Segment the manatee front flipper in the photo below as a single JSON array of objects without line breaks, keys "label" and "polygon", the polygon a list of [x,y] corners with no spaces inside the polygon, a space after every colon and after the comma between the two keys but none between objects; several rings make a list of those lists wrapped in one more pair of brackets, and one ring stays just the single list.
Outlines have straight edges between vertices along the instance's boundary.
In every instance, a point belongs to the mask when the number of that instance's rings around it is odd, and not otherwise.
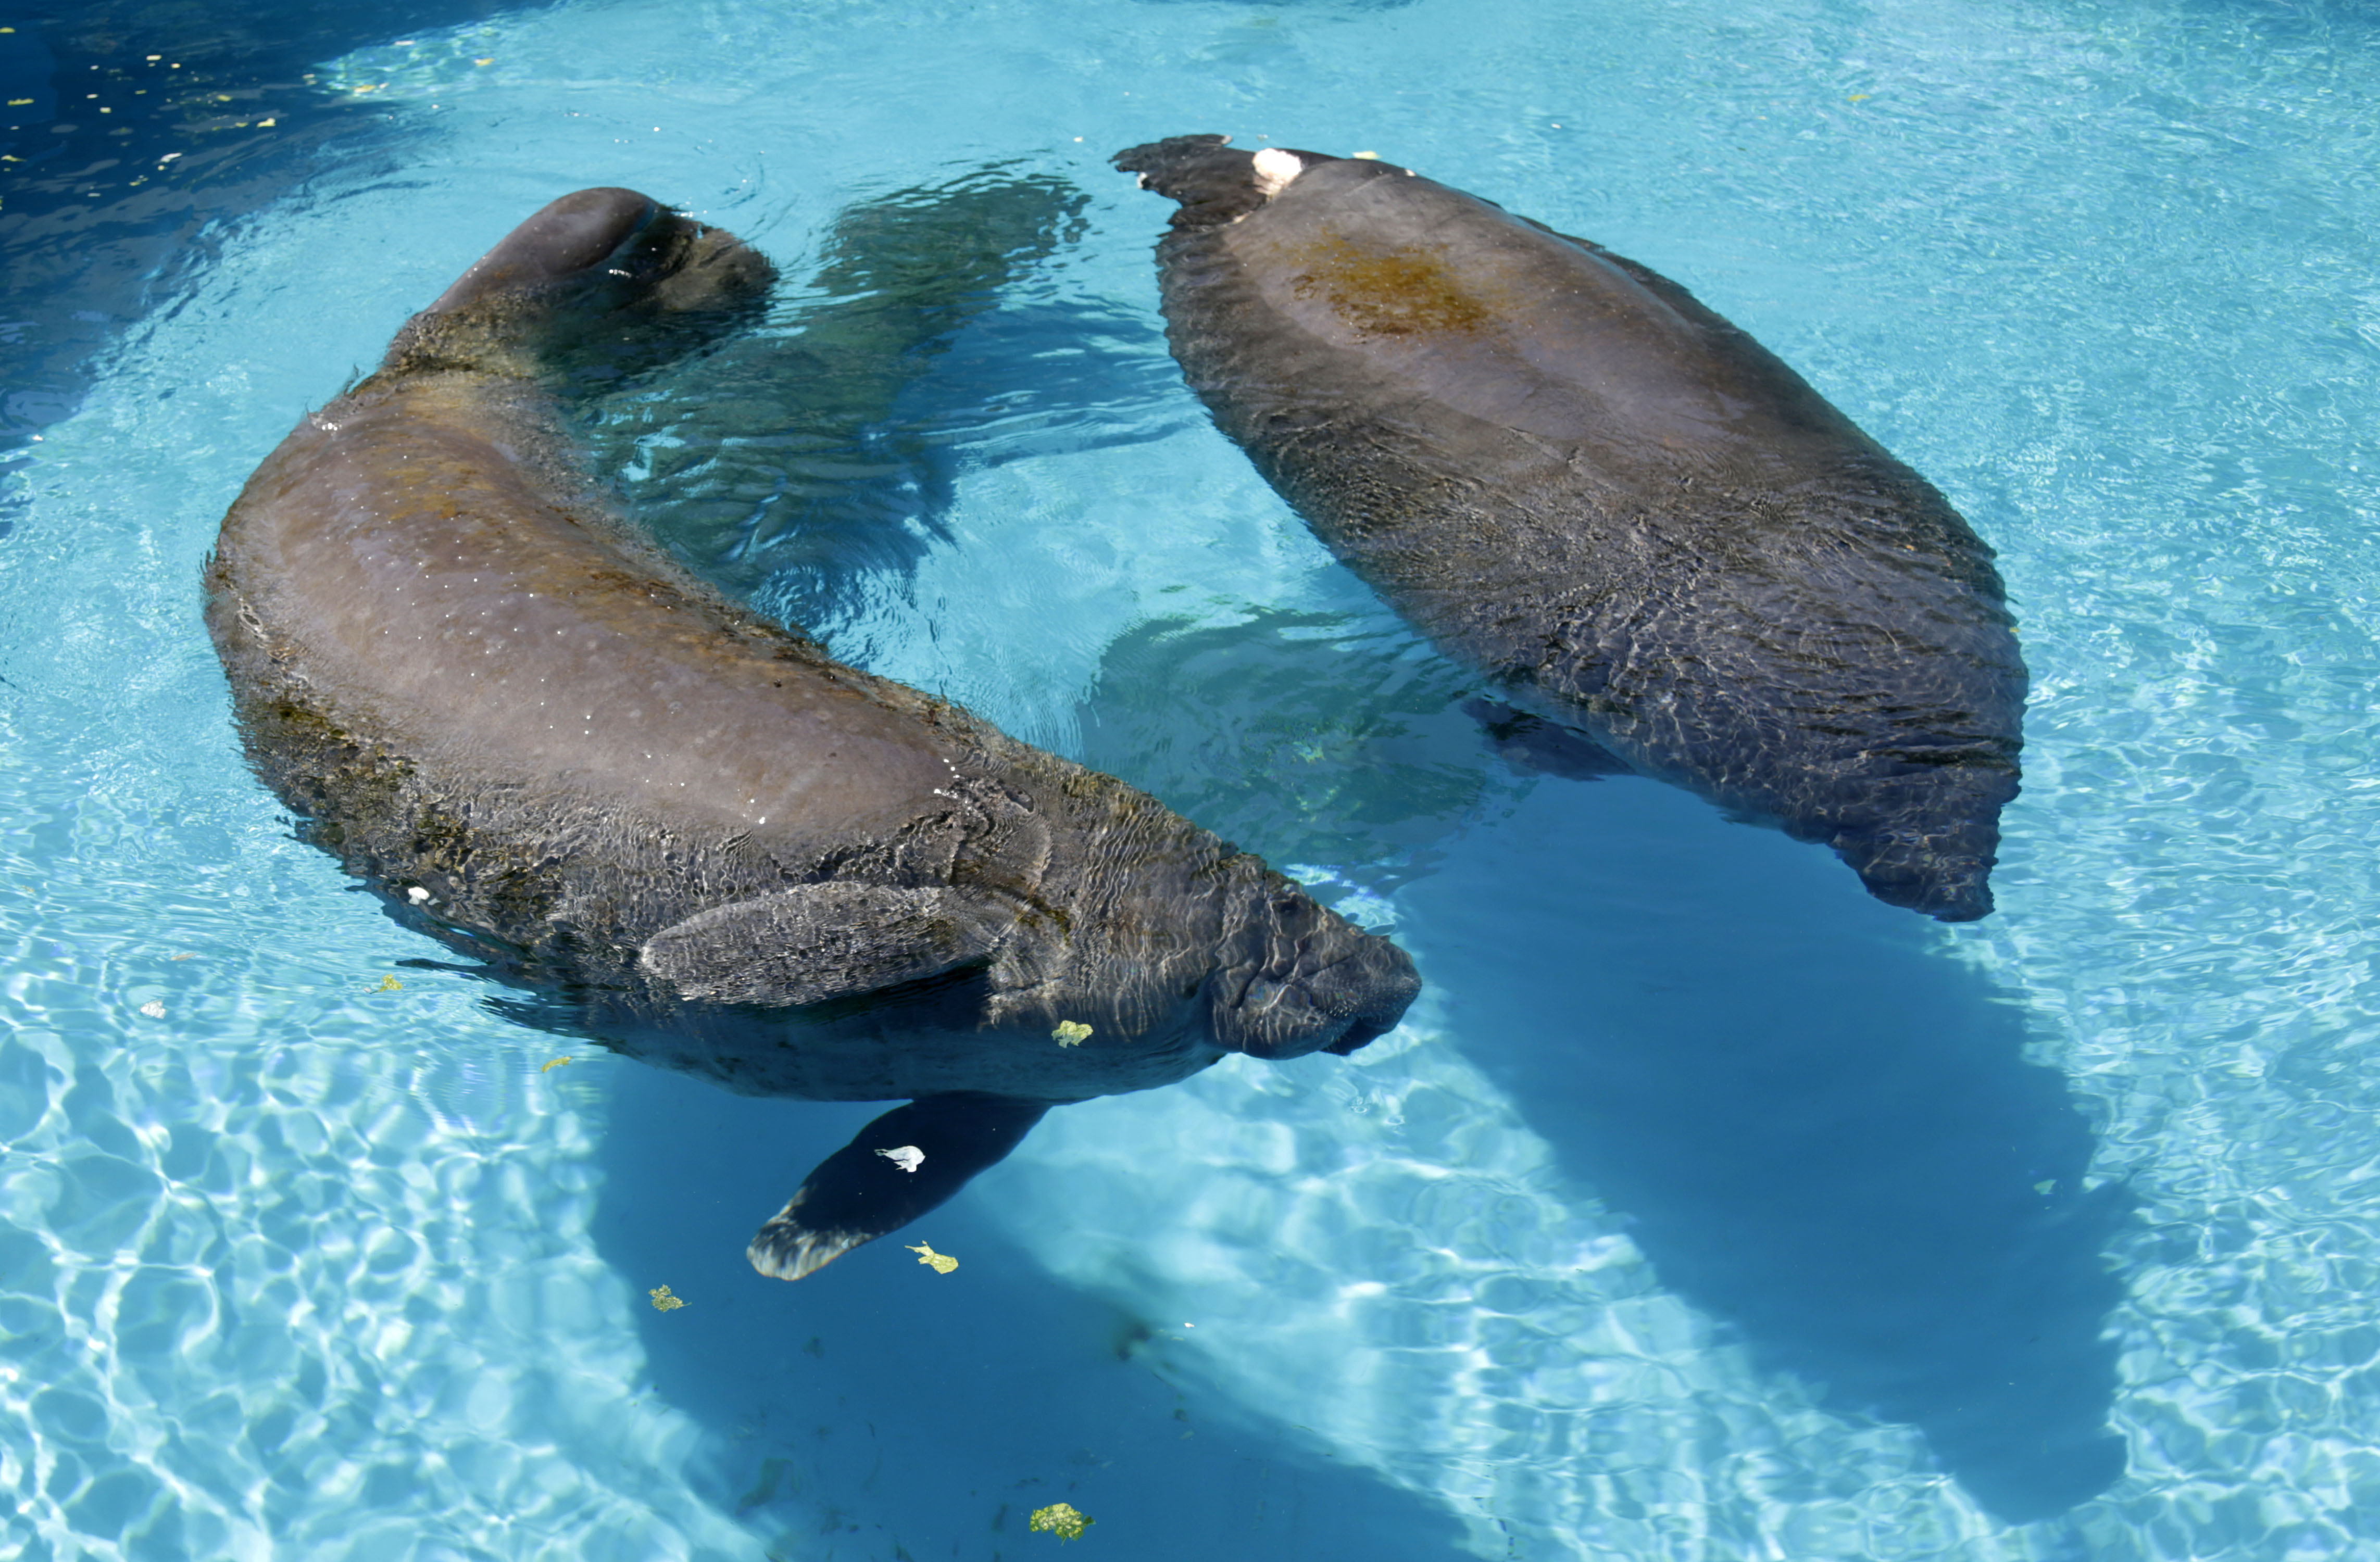
[{"label": "manatee front flipper", "polygon": [[747,1250],[747,1258],[759,1273],[788,1280],[799,1279],[858,1245],[898,1229],[945,1202],[977,1174],[1007,1156],[1052,1103],[971,1093],[955,1093],[917,1100],[872,1120],[852,1142],[816,1168],[783,1210],[761,1228]]},{"label": "manatee front flipper", "polygon": [[655,935],[641,950],[643,969],[668,981],[685,998],[701,1001],[792,1006],[852,997],[941,974],[990,954],[998,939],[984,911],[954,890],[827,881],[706,910]]},{"label": "manatee front flipper", "polygon": [[1475,696],[1463,702],[1463,711],[1480,722],[1490,747],[1502,758],[1518,768],[1573,780],[1592,781],[1607,776],[1636,773],[1627,764],[1594,740],[1572,728],[1547,720],[1486,696]]}]

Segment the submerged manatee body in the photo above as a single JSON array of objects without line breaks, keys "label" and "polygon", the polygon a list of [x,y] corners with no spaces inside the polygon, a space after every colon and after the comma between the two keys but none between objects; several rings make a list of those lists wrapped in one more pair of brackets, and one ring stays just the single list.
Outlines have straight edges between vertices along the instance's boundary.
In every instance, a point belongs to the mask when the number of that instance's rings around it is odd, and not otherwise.
[{"label": "submerged manatee body", "polygon": [[1445,649],[1493,673],[1530,712],[1581,731],[1627,766],[1834,848],[1880,899],[1952,921],[1987,914],[2001,807],[2017,793],[2025,675],[1991,551],[1944,499],[1747,335],[1649,269],[1386,163],[1273,149],[1249,154],[1203,135],[1131,148],[1116,163],[1182,205],[1159,249],[1168,337],[1188,380],[1224,430],[1336,552]]},{"label": "submerged manatee body", "polygon": [[626,189],[593,189],[560,200],[524,224],[398,335],[379,372],[304,421],[258,469],[229,513],[207,574],[208,616],[253,765],[320,842],[410,920],[491,962],[572,1029],[747,1093],[826,1099],[911,1098],[817,1168],[750,1250],[759,1270],[792,1279],[930,1209],[1009,1150],[1050,1104],[1176,1082],[1234,1050],[1271,1059],[1356,1047],[1393,1025],[1419,986],[1402,951],[1322,909],[1285,878],[1123,783],[1012,740],[963,710],[835,662],[815,645],[741,611],[678,568],[610,511],[562,433],[560,397],[575,381],[696,345],[735,322],[773,274],[759,255]]}]

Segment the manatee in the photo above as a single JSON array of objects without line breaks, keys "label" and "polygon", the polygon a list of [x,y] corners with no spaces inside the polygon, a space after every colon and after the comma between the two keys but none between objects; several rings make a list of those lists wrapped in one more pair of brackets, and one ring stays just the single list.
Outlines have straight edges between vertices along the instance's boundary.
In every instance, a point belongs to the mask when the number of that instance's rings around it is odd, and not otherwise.
[{"label": "manatee", "polygon": [[565,432],[571,392],[735,332],[771,283],[770,264],[737,240],[623,188],[567,195],[525,222],[398,333],[377,372],[301,423],[261,466],[229,511],[205,574],[208,618],[251,766],[321,844],[408,923],[475,955],[549,1023],[747,1094],[905,1102],[815,1169],[749,1248],[761,1273],[795,1279],[934,1207],[1009,1151],[1051,1105],[1177,1082],[1234,1051],[1271,1059],[1356,1048],[1395,1025],[1419,985],[1404,952],[1321,907],[1287,878],[1122,782],[1014,741],[963,709],[840,663],[807,638],[742,610],[674,563],[613,506]]},{"label": "manatee", "polygon": [[1194,135],[1128,149],[1115,163],[1181,204],[1158,248],[1168,338],[1187,380],[1226,433],[1336,553],[1446,652],[1488,672],[1511,706],[1498,735],[1564,769],[1606,769],[1526,723],[1565,725],[1627,769],[1691,788],[1730,812],[1832,847],[1878,899],[1953,922],[1987,914],[2001,809],[2017,793],[2025,674],[1993,553],[1942,496],[1742,331],[1651,269],[1385,162],[1278,149],[1235,151],[1220,137]]}]

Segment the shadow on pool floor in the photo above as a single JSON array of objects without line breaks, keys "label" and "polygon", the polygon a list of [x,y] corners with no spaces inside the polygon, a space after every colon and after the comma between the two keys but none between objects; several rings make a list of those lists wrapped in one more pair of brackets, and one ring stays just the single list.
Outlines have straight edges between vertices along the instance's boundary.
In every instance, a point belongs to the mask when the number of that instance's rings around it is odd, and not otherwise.
[{"label": "shadow on pool floor", "polygon": [[[1148,1326],[1064,1287],[1001,1238],[980,1202],[1002,1196],[998,1168],[908,1232],[858,1250],[796,1285],[759,1277],[745,1262],[744,1245],[817,1160],[842,1145],[880,1108],[742,1098],[698,1081],[629,1064],[619,1069],[601,1157],[606,1181],[594,1229],[601,1255],[639,1292],[667,1283],[688,1305],[641,1319],[653,1387],[718,1435],[713,1468],[689,1472],[698,1488],[784,1555],[820,1562],[1021,1558],[1054,1543],[1026,1531],[1032,1509],[1065,1501],[1097,1521],[1090,1537],[1135,1562],[1439,1562],[1464,1556],[1452,1518],[1421,1498],[1289,1446],[1164,1381],[1130,1343]],[[947,1277],[923,1265],[901,1244],[924,1241],[961,1261]]]},{"label": "shadow on pool floor", "polygon": [[1761,1364],[1803,1377],[1835,1412],[1915,1425],[1945,1470],[1997,1517],[2016,1524],[2047,1519],[2099,1494],[2124,1473],[2124,1444],[2107,1425],[2116,1392],[2116,1346],[2103,1333],[2123,1290],[2107,1255],[2131,1208],[2122,1185],[2089,1180],[2095,1139],[2060,1072],[2025,1059],[2026,1013],[1920,918],[1872,901],[1826,852],[1726,821],[1693,798],[1623,781],[1541,785],[1511,820],[1404,897],[1425,965],[1469,1055],[1505,1088],[1571,1171],[1619,1210],[1663,1282],[1740,1338]]}]

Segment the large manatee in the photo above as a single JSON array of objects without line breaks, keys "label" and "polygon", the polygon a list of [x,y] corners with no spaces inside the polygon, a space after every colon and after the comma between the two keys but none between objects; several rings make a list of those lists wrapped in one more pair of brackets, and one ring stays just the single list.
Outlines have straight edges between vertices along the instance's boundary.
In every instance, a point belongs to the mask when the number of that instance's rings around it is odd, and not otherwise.
[{"label": "large manatee", "polygon": [[1273,149],[1249,153],[1199,135],[1129,149],[1115,162],[1182,205],[1159,248],[1164,309],[1174,355],[1221,427],[1335,551],[1442,648],[1495,675],[1526,711],[1578,730],[1627,766],[1835,848],[1879,899],[1954,921],[1987,914],[2001,808],[2018,791],[2024,672],[1991,552],[1944,498],[1746,334],[1650,269],[1384,162]]},{"label": "large manatee", "polygon": [[1008,1151],[1050,1104],[1173,1083],[1234,1051],[1272,1059],[1357,1047],[1394,1024],[1419,986],[1402,951],[1336,917],[1280,875],[1123,783],[1014,741],[961,709],[835,662],[816,645],[738,609],[676,566],[615,515],[562,432],[563,396],[718,334],[767,286],[771,267],[736,240],[619,188],[565,196],[518,227],[398,334],[378,372],[304,421],[258,469],[229,513],[206,575],[209,618],[252,764],[310,833],[405,917],[489,961],[565,1026],[747,1093],[828,1099],[908,1099],[819,1167],[751,1244],[757,1269],[794,1279],[933,1207]]}]

